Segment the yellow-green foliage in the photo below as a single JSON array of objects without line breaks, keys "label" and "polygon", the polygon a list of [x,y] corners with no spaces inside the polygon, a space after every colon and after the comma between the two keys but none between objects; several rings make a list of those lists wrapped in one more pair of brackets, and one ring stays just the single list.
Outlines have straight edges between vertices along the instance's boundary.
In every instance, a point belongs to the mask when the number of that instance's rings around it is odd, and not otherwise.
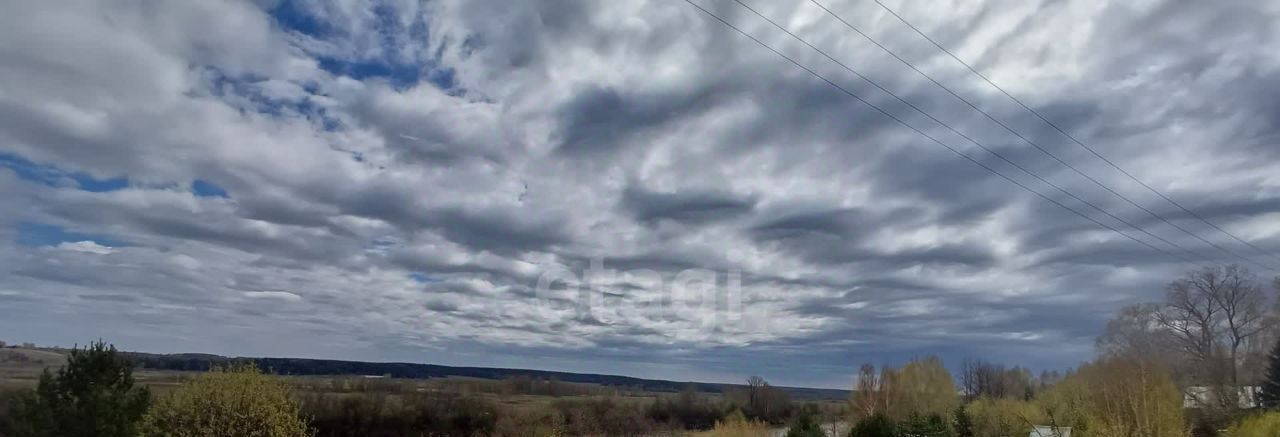
[{"label": "yellow-green foliage", "polygon": [[275,378],[261,373],[251,364],[213,370],[197,377],[168,396],[159,399],[152,407],[143,421],[143,437],[304,437],[312,435],[305,420],[301,417],[299,404],[293,399],[287,385]]},{"label": "yellow-green foliage", "polygon": [[1025,436],[1029,434],[1033,424],[1038,425],[1043,425],[1048,423],[1042,410],[1036,405],[1032,403],[1018,400],[981,398],[967,405],[966,412],[971,422],[975,436],[990,437]]},{"label": "yellow-green foliage", "polygon": [[915,358],[900,369],[885,367],[878,372],[870,364],[861,366],[849,404],[849,411],[852,419],[864,419],[881,413],[897,423],[916,417],[950,417],[961,402],[950,373],[938,357]]},{"label": "yellow-green foliage", "polygon": [[766,437],[771,435],[768,425],[761,422],[753,421],[748,421],[740,411],[735,411],[722,421],[718,421],[715,425],[714,429],[704,434],[707,437]]},{"label": "yellow-green foliage", "polygon": [[1272,437],[1280,435],[1280,413],[1267,413],[1265,414],[1249,417],[1229,429],[1226,435],[1228,437]]},{"label": "yellow-green foliage", "polygon": [[959,404],[957,391],[950,373],[936,356],[911,361],[898,371],[887,388],[889,392],[889,415],[896,420],[904,420],[913,415],[925,416],[934,415],[949,417]]},{"label": "yellow-green foliage", "polygon": [[1046,422],[1037,425],[1047,425],[1051,423],[1058,426],[1067,427],[1072,427],[1074,431],[1073,435],[1084,435],[1087,431],[1092,412],[1091,407],[1092,397],[1090,396],[1088,384],[1083,377],[1070,373],[1067,377],[1050,388],[1039,393],[1036,397],[1036,403],[1044,414]]},{"label": "yellow-green foliage", "polygon": [[1037,398],[1037,402],[1059,426],[1072,426],[1079,434],[1091,437],[1182,437],[1186,435],[1182,405],[1182,395],[1164,370],[1142,360],[1127,358],[1105,358],[1083,366]]}]

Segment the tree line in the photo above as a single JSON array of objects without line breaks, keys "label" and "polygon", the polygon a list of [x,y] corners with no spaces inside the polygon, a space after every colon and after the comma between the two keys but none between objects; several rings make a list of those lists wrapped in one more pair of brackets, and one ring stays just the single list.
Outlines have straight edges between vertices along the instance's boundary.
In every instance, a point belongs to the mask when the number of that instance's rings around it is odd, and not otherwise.
[{"label": "tree line", "polygon": [[606,435],[670,435],[689,430],[708,429],[732,416],[758,424],[778,427],[800,417],[814,424],[820,409],[792,401],[786,392],[755,376],[747,386],[713,397],[690,385],[678,394],[659,396],[650,400],[600,394],[583,386],[529,377],[509,377],[483,388],[499,395],[530,394],[554,399],[535,408],[510,406],[495,401],[493,397],[448,390],[405,388],[402,381],[356,378],[331,381],[342,387],[326,386],[314,391],[299,391],[297,387],[315,382],[262,373],[259,365],[251,362],[230,363],[196,375],[166,394],[156,395],[133,380],[135,365],[126,355],[99,341],[83,349],[70,349],[66,364],[56,371],[46,369],[35,388],[0,403],[0,437],[320,437]]}]

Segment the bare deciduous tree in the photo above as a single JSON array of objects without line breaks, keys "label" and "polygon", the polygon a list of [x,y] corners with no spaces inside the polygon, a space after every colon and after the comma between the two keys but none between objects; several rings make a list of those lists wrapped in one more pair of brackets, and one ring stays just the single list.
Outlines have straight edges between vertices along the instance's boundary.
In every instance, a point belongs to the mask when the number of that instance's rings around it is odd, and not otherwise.
[{"label": "bare deciduous tree", "polygon": [[[1097,341],[1101,350],[1109,352],[1121,351],[1147,359],[1161,357],[1160,350],[1175,350],[1184,358],[1175,360],[1170,367],[1184,370],[1190,383],[1210,386],[1220,407],[1227,409],[1236,409],[1241,387],[1256,377],[1257,355],[1262,350],[1256,342],[1265,339],[1263,333],[1273,324],[1274,316],[1267,306],[1268,297],[1257,279],[1246,269],[1235,264],[1192,271],[1169,285],[1165,303],[1156,307],[1139,306],[1127,308],[1108,324],[1108,332]],[[1157,329],[1149,329],[1144,320],[1148,312]],[[1242,367],[1249,376],[1247,380],[1242,378]]]},{"label": "bare deciduous tree", "polygon": [[888,367],[878,372],[873,364],[864,364],[860,367],[855,384],[855,388],[850,399],[850,411],[858,418],[865,418],[873,416],[878,413],[885,413],[889,408],[889,393],[894,377],[894,370]]},{"label": "bare deciduous tree", "polygon": [[1265,306],[1267,299],[1257,281],[1246,269],[1233,265],[1223,268],[1221,285],[1213,296],[1222,313],[1229,354],[1232,386],[1239,387],[1239,370],[1241,363],[1239,352],[1241,348],[1265,328],[1266,311]]},{"label": "bare deciduous tree", "polygon": [[[1210,295],[1212,292],[1202,287],[1195,286],[1196,282],[1183,279],[1170,284],[1165,306],[1155,314],[1158,323],[1173,334],[1177,340],[1182,351],[1198,361],[1208,362],[1214,359],[1219,323],[1218,307]],[[1189,277],[1195,277],[1194,273]]]},{"label": "bare deciduous tree", "polygon": [[748,405],[754,406],[760,402],[762,393],[767,382],[763,377],[756,375],[752,375],[747,378],[746,381],[748,388]]},{"label": "bare deciduous tree", "polygon": [[1034,395],[1037,385],[1030,370],[1016,366],[1011,368],[1002,365],[974,359],[967,359],[962,362],[960,376],[961,388],[966,396],[972,399],[983,397],[998,399],[1005,398],[1028,400]]},{"label": "bare deciduous tree", "polygon": [[1266,327],[1266,297],[1256,278],[1245,269],[1236,265],[1208,268],[1190,273],[1185,277],[1170,284],[1167,304],[1157,317],[1160,324],[1175,335],[1183,350],[1211,369],[1221,369],[1225,374],[1214,375],[1235,387],[1239,386],[1240,349]]}]

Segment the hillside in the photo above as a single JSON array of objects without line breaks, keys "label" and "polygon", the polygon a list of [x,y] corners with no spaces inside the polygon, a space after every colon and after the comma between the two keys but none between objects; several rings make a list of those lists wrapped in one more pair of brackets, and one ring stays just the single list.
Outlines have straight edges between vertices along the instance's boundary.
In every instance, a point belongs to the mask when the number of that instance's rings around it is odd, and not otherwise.
[{"label": "hillside", "polygon": [[[593,384],[617,387],[626,387],[649,392],[678,392],[691,385],[699,392],[722,393],[731,389],[746,387],[741,385],[689,382],[647,379],[624,376],[506,368],[460,367],[412,363],[383,363],[316,359],[228,357],[205,354],[155,354],[128,352],[128,356],[136,362],[140,368],[163,370],[194,371],[207,371],[212,365],[243,361],[254,361],[264,370],[279,374],[292,375],[373,375],[416,379],[458,377],[465,377],[497,380],[515,376],[527,376],[542,379],[554,378],[566,382]],[[844,390],[792,387],[779,387],[794,398],[804,400],[845,400],[849,392]]]},{"label": "hillside", "polygon": [[13,348],[2,348],[0,351],[0,364],[8,366],[37,366],[41,367],[58,366],[65,362],[65,355],[51,351],[35,349]]}]

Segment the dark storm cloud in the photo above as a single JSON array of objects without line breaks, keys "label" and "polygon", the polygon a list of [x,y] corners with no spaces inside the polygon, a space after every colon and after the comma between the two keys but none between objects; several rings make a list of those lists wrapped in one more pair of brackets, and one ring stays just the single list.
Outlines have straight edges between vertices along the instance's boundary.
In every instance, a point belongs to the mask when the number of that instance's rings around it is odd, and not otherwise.
[{"label": "dark storm cloud", "polygon": [[804,213],[795,213],[755,226],[752,230],[756,238],[764,240],[774,240],[818,234],[839,238],[843,241],[854,240],[863,233],[872,231],[878,220],[872,217],[876,211],[856,209],[842,209]]},{"label": "dark storm cloud", "polygon": [[569,243],[571,238],[564,228],[563,222],[551,220],[539,220],[533,217],[523,216],[516,210],[487,210],[443,209],[429,212],[427,221],[430,225],[438,228],[440,233],[450,240],[475,249],[504,253],[524,251],[546,251],[554,246]]},{"label": "dark storm cloud", "polygon": [[557,148],[557,152],[566,156],[609,154],[628,145],[631,140],[648,130],[695,115],[718,104],[714,90],[684,89],[668,90],[664,92],[628,93],[612,88],[592,88],[576,92],[572,100],[562,106],[560,117],[563,121],[560,134],[563,138],[562,144]]},{"label": "dark storm cloud", "polygon": [[833,210],[793,214],[752,227],[751,233],[756,240],[766,244],[774,244],[811,262],[820,265],[862,262],[892,268],[918,264],[960,264],[984,267],[996,261],[988,250],[978,245],[945,245],[896,251],[886,251],[867,246],[866,240],[871,234],[925,220],[923,208],[910,208],[886,211],[874,208]]},{"label": "dark storm cloud", "polygon": [[692,191],[660,192],[650,191],[641,186],[629,185],[622,193],[621,206],[632,213],[636,220],[652,225],[662,220],[670,220],[683,223],[694,224],[719,221],[739,217],[750,213],[757,203],[757,199],[747,196],[740,196],[729,193],[706,191]]},{"label": "dark storm cloud", "polygon": [[137,297],[128,295],[118,294],[89,294],[85,295],[80,295],[79,298],[85,300],[107,303],[135,303],[139,301]]}]

